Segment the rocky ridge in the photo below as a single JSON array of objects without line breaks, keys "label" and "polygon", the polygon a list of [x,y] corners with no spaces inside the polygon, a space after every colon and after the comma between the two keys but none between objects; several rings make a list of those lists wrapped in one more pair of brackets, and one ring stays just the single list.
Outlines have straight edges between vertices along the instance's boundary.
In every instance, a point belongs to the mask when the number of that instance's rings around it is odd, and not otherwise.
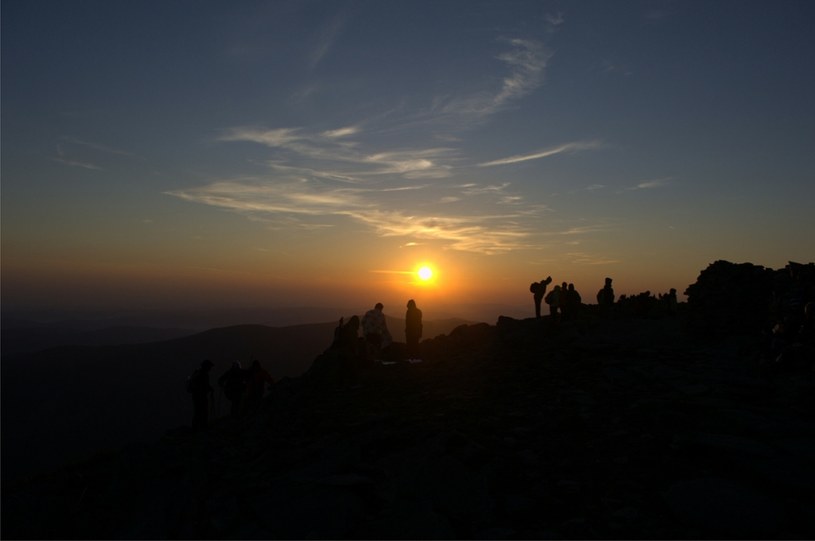
[{"label": "rocky ridge", "polygon": [[208,432],[196,435],[181,427],[154,444],[133,446],[45,476],[3,487],[3,538],[815,538],[815,386],[811,372],[764,377],[759,369],[760,336],[735,336],[700,341],[685,332],[680,319],[591,319],[554,326],[547,320],[499,318],[497,325],[466,325],[422,343],[422,364],[376,365],[362,373],[356,385],[324,387],[306,377],[283,380],[274,387],[257,417],[241,422],[220,419]]}]

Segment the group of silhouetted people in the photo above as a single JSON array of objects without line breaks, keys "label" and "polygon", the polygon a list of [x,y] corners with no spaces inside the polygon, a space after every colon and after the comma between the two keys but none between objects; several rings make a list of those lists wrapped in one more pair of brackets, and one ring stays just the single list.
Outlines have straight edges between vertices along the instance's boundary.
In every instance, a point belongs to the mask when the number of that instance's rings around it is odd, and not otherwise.
[{"label": "group of silhouetted people", "polygon": [[[218,378],[218,384],[223,394],[230,403],[230,417],[237,419],[250,416],[256,412],[259,408],[266,390],[266,384],[273,385],[275,381],[268,371],[264,369],[258,360],[254,360],[249,369],[242,369],[240,362],[234,361],[229,369]],[[215,363],[209,360],[204,360],[188,379],[187,389],[191,394],[193,402],[193,421],[192,426],[194,431],[199,431],[207,427],[210,410],[213,405],[214,389],[210,383],[210,373]]]},{"label": "group of silhouetted people", "polygon": [[[350,317],[347,322],[342,317],[335,331],[331,349],[336,352],[339,360],[337,380],[341,383],[352,384],[362,369],[376,362],[391,362],[400,355],[394,352],[394,340],[387,326],[383,303],[376,303],[373,309],[367,311],[361,319],[356,315]],[[405,316],[405,355],[408,361],[415,362],[421,361],[419,344],[423,332],[422,312],[417,306],[415,300],[411,299],[407,304],[407,310]]]},{"label": "group of silhouetted people", "polygon": [[564,282],[560,285],[556,285],[547,295],[546,291],[548,286],[552,281],[551,275],[546,278],[538,282],[533,282],[530,286],[530,291],[533,295],[535,310],[535,318],[541,318],[541,301],[544,301],[549,307],[549,313],[552,320],[557,321],[561,319],[566,320],[574,320],[578,315],[582,305],[582,298],[573,283]]},{"label": "group of silhouetted people", "polygon": [[[617,300],[612,284],[612,278],[606,277],[604,281],[604,286],[597,292],[596,297],[600,318],[609,318],[616,312],[638,316],[658,314],[673,317],[677,315],[678,307],[677,292],[675,288],[671,288],[669,292],[655,297],[648,291],[629,297],[623,295]],[[573,284],[564,282],[560,285],[555,285],[553,289],[547,293],[547,288],[552,281],[551,275],[545,279],[531,284],[530,291],[533,295],[535,314],[535,318],[541,318],[541,305],[544,301],[549,307],[550,318],[554,322],[575,320],[579,315],[583,306],[581,296]]]}]

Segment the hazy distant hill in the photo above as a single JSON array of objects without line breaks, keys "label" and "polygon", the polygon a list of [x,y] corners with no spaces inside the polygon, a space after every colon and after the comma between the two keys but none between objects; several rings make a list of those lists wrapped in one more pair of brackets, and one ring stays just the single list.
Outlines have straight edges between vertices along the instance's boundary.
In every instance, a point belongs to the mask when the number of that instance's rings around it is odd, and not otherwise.
[{"label": "hazy distant hill", "polygon": [[147,343],[169,340],[180,337],[190,335],[196,332],[192,329],[136,327],[109,327],[92,330],[79,330],[48,325],[32,325],[20,327],[12,326],[8,327],[4,325],[1,332],[2,340],[2,348],[0,354],[5,356],[28,352],[33,352],[59,346],[74,345],[96,346]]},{"label": "hazy distant hill", "polygon": [[[169,428],[189,424],[192,413],[191,401],[185,390],[186,377],[206,358],[214,362],[213,381],[236,360],[245,363],[258,358],[276,379],[300,376],[331,343],[336,322],[285,327],[243,325],[212,329],[201,333],[166,341],[141,344],[94,346],[63,346],[32,353],[3,356],[2,371],[3,475],[56,465],[68,459],[81,458],[101,449],[117,447],[128,441],[156,438]],[[425,337],[432,337],[446,333],[465,322],[461,320],[425,322]],[[403,341],[404,322],[388,317],[388,324],[396,340]],[[221,398],[220,409],[226,412],[227,402]]]}]

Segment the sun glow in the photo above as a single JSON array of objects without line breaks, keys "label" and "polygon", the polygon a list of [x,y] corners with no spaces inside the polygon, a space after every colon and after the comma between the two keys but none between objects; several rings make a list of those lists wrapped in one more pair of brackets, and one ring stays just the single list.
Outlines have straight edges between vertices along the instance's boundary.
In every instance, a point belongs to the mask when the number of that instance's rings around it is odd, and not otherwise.
[{"label": "sun glow", "polygon": [[422,281],[429,281],[433,276],[433,272],[431,268],[427,266],[421,266],[417,272],[417,274]]}]

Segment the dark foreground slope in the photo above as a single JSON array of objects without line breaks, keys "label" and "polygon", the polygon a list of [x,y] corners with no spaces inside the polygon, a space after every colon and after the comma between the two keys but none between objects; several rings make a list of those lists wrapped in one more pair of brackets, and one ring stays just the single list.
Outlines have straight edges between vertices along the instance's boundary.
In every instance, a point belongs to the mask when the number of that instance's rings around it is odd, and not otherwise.
[{"label": "dark foreground slope", "polygon": [[134,446],[54,474],[3,487],[2,537],[63,538],[814,538],[815,532],[815,395],[811,373],[779,375],[772,380],[759,376],[756,338],[744,337],[700,343],[683,334],[677,320],[627,320],[549,328],[546,321],[500,319],[496,326],[471,325],[423,343],[423,364],[377,365],[363,374],[358,386],[320,388],[304,377],[278,383],[257,418],[241,423],[222,421],[200,436],[178,428],[154,444]]},{"label": "dark foreground slope", "polygon": [[[245,363],[258,358],[276,379],[302,375],[330,342],[336,322],[283,327],[241,325],[213,329],[182,338],[154,343],[99,346],[66,346],[25,354],[2,356],[2,473],[5,480],[59,466],[68,461],[90,456],[96,451],[117,448],[129,442],[156,439],[170,428],[189,422],[192,414],[191,400],[185,390],[186,377],[205,359],[214,361],[213,380],[228,369],[233,360]],[[461,320],[428,321],[426,328],[428,336],[446,332],[461,324]],[[404,327],[404,321],[391,319],[389,323],[394,332]],[[217,404],[224,413],[228,406],[222,396]]]}]

